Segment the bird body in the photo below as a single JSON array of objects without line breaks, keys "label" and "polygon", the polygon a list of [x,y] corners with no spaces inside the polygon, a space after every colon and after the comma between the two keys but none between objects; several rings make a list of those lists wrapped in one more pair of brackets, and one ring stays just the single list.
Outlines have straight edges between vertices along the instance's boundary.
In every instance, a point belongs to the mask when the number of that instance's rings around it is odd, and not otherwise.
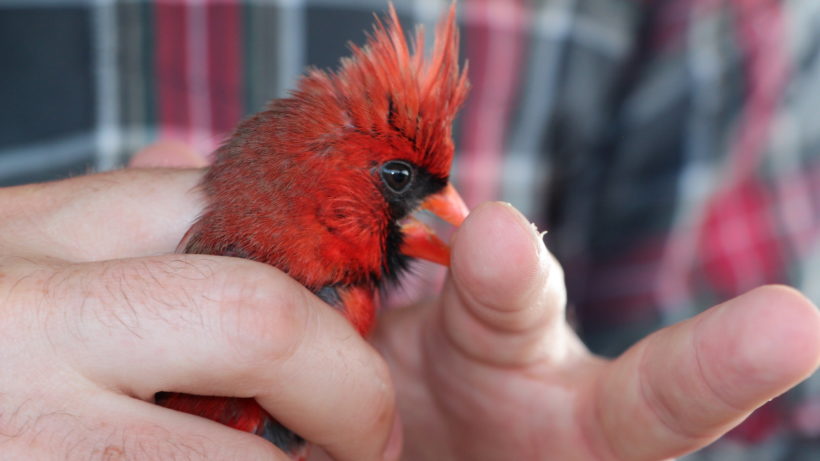
[{"label": "bird body", "polygon": [[[262,262],[281,269],[331,305],[341,310],[361,334],[366,334],[374,324],[377,290],[387,281],[396,279],[414,256],[446,264],[449,258],[446,246],[429,229],[409,215],[422,207],[458,226],[468,211],[448,180],[454,150],[451,133],[453,119],[467,92],[466,72],[459,70],[454,6],[439,27],[432,57],[423,57],[423,30],[417,29],[415,50],[411,53],[392,5],[386,25],[378,20],[365,48],[352,47],[352,57],[344,58],[337,73],[309,70],[290,97],[272,101],[265,110],[241,122],[229,140],[219,148],[202,184],[208,207],[180,242],[180,252],[234,256]],[[206,417],[236,428],[265,436],[288,452],[297,453],[298,437],[287,431],[251,399],[194,396],[164,392],[157,401],[164,406]]]}]

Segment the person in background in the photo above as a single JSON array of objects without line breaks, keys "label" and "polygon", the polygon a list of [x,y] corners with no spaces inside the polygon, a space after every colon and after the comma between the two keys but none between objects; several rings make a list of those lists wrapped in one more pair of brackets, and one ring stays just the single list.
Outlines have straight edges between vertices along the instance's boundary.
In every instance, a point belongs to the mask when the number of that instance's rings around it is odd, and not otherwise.
[{"label": "person in background", "polygon": [[[338,347],[327,338],[295,350],[304,371],[282,372],[275,351],[253,346],[238,364],[223,356],[230,348],[194,319],[220,313],[218,287],[265,281],[264,298],[295,306],[292,283],[280,274],[228,258],[168,256],[198,211],[197,170],[131,170],[0,191],[0,308],[4,310],[0,415],[0,447],[22,459],[90,458],[91,454],[154,459],[190,449],[193,457],[222,459],[242,446],[248,456],[276,456],[257,440],[221,431],[188,415],[174,415],[142,402],[169,385],[196,393],[252,393],[271,406],[282,405],[267,387],[287,379],[324,383],[310,392],[347,395],[305,417],[319,444],[337,459],[395,459],[402,438],[407,459],[662,459],[698,450],[684,460],[813,460],[820,456],[820,321],[814,304],[820,299],[820,67],[820,3],[812,0],[508,0],[464,0],[458,3],[463,57],[469,61],[472,90],[456,125],[455,182],[475,214],[455,236],[453,273],[438,300],[386,312],[372,341],[384,360],[354,339],[337,365],[351,375],[343,384],[323,379],[320,350]],[[350,41],[360,43],[385,1],[244,1],[8,2],[0,6],[0,185],[9,186],[131,166],[199,167],[242,116],[260,110],[270,98],[285,96],[308,65],[333,69]],[[394,1],[403,24],[435,24],[449,1]],[[284,335],[281,344],[313,333],[298,320],[278,315],[259,324]],[[298,306],[336,326],[317,300]],[[284,311],[244,299],[263,316]],[[112,435],[97,445],[83,442],[108,427]],[[548,232],[543,240],[528,230],[527,218]],[[352,415],[344,429],[331,424],[338,414]],[[488,200],[509,201],[519,212]],[[95,286],[117,287],[100,296]],[[509,236],[500,245],[487,235]],[[371,412],[355,409],[376,401]],[[150,308],[158,300],[168,311]]]}]

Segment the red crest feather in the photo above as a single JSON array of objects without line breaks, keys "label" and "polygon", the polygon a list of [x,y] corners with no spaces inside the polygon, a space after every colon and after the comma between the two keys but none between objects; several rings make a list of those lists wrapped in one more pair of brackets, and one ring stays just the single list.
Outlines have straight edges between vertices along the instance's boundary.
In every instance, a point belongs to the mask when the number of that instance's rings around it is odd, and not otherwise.
[{"label": "red crest feather", "polygon": [[[424,57],[424,27],[417,27],[411,48],[408,44],[394,7],[390,3],[388,16],[385,22],[378,18],[364,48],[352,44],[352,57],[342,59],[340,68],[335,74],[313,69],[301,82],[293,97],[306,103],[315,120],[319,112],[330,123],[340,122],[344,126],[378,137],[393,132],[410,141],[419,158],[413,159],[424,165],[432,172],[446,177],[452,160],[453,150],[451,127],[454,118],[468,91],[466,69],[460,70],[458,61],[459,35],[455,20],[455,4],[451,6],[447,15],[438,25],[432,55]],[[328,103],[332,100],[335,111],[329,111]]]}]

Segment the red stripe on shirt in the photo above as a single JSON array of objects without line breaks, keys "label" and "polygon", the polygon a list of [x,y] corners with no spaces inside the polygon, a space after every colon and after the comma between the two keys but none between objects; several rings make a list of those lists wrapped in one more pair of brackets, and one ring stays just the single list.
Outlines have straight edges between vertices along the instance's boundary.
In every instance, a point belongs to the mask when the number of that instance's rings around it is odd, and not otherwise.
[{"label": "red stripe on shirt", "polygon": [[466,202],[470,205],[497,198],[509,113],[518,89],[522,60],[526,44],[524,21],[529,16],[526,3],[522,0],[499,1],[489,0],[473,0],[465,3],[466,27],[466,49],[470,75],[473,88],[463,114],[462,153],[459,165],[462,182],[460,188]]},{"label": "red stripe on shirt", "polygon": [[738,38],[746,57],[746,86],[747,102],[744,109],[739,134],[732,148],[731,158],[734,164],[734,180],[741,180],[756,169],[766,149],[774,116],[788,79],[789,69],[784,31],[784,19],[780,1],[764,0],[734,0],[735,15],[738,23]]},{"label": "red stripe on shirt", "polygon": [[241,14],[240,6],[233,0],[226,0],[216,4],[209,4],[208,9],[208,54],[209,90],[212,116],[211,125],[213,133],[223,138],[231,132],[242,115],[241,94],[242,45]]},{"label": "red stripe on shirt", "polygon": [[156,52],[155,64],[158,117],[158,126],[160,133],[160,137],[178,137],[180,132],[186,132],[190,125],[190,119],[188,111],[188,96],[189,92],[187,76],[187,20],[186,5],[177,3],[158,2],[154,8],[155,20]]},{"label": "red stripe on shirt", "polygon": [[774,201],[769,188],[759,181],[749,180],[737,185],[733,188],[717,196],[712,202],[708,213],[702,227],[701,251],[704,273],[710,286],[723,297],[728,298],[760,284],[783,282],[784,253],[775,224]]},{"label": "red stripe on shirt", "polygon": [[766,185],[756,176],[768,145],[778,104],[781,100],[789,72],[780,2],[768,0],[733,0],[733,5],[738,25],[738,41],[744,52],[744,67],[746,78],[746,102],[740,115],[736,136],[731,144],[724,184],[707,206],[700,232],[700,255],[706,269],[705,273],[714,289],[725,296],[732,296],[759,284],[781,281],[785,267],[782,244],[777,237],[775,206]]}]

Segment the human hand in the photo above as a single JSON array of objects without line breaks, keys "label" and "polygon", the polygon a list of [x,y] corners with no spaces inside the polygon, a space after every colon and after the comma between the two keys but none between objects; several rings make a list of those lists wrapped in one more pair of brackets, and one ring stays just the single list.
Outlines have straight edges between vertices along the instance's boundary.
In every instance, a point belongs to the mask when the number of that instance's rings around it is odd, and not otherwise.
[{"label": "human hand", "polygon": [[520,460],[661,460],[694,451],[721,436],[759,406],[798,383],[816,370],[820,359],[820,317],[815,306],[793,289],[776,286],[759,288],[709,310],[696,317],[652,334],[612,362],[592,356],[564,320],[565,291],[561,269],[546,249],[540,237],[516,210],[500,204],[487,204],[475,209],[454,237],[451,271],[441,296],[430,303],[385,313],[373,340],[390,365],[405,433],[405,460]]},{"label": "human hand", "polygon": [[200,418],[151,404],[156,391],[254,397],[279,420],[342,460],[396,459],[401,439],[388,441],[394,416],[393,389],[385,364],[340,315],[280,271],[258,263],[225,257],[170,254],[203,205],[194,187],[202,173],[195,170],[130,170],[0,190],[0,343],[0,459],[288,459],[267,440]]}]

